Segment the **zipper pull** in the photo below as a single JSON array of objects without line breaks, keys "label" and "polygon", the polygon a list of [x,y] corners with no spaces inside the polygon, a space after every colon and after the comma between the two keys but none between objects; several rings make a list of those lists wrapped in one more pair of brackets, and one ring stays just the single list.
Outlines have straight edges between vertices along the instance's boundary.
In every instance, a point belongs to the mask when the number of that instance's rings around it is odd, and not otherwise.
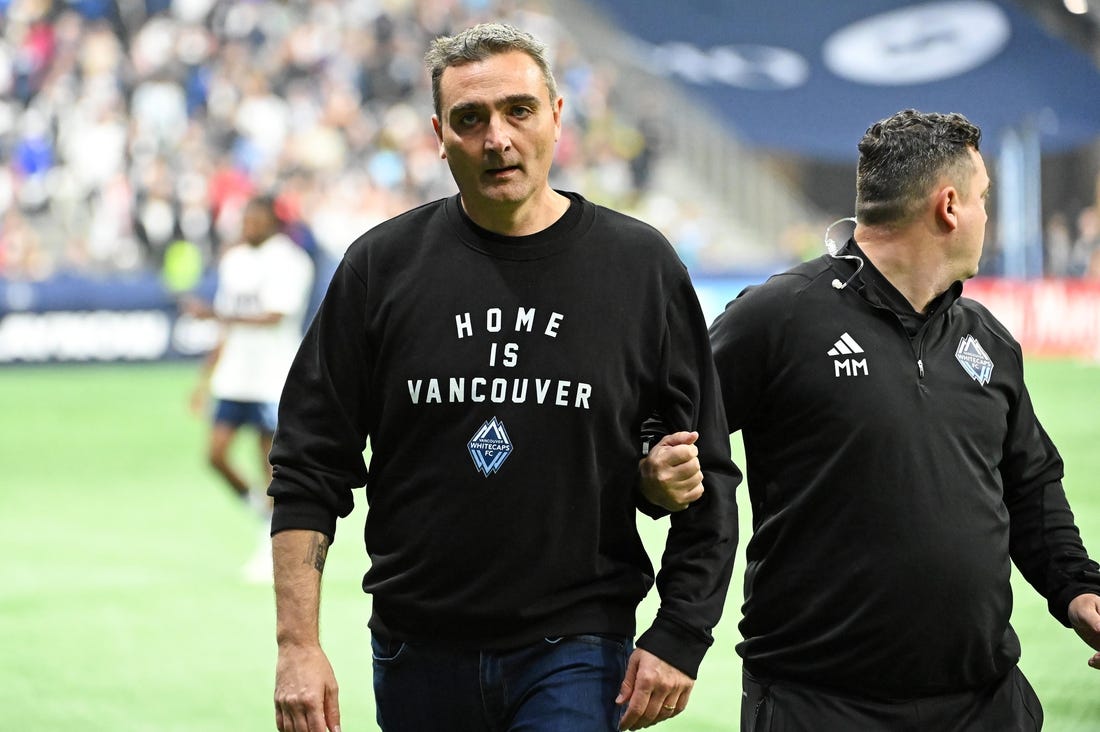
[{"label": "zipper pull", "polygon": [[923,363],[923,359],[918,359],[917,362],[919,373],[920,378],[925,378],[925,372]]}]

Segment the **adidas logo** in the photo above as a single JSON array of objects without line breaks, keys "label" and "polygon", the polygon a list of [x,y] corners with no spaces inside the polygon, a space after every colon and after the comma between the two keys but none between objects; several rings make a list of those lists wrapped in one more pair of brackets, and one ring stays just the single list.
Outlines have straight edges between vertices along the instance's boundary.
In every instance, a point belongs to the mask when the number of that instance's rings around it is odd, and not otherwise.
[{"label": "adidas logo", "polygon": [[841,336],[827,353],[827,355],[833,356],[857,354],[864,352],[863,348],[845,331]]},{"label": "adidas logo", "polygon": [[864,349],[848,333],[844,332],[834,344],[832,348],[827,351],[827,355],[834,357],[834,375],[837,379],[843,376],[850,376],[869,375],[867,358],[843,358],[847,356],[853,356],[864,353]]}]

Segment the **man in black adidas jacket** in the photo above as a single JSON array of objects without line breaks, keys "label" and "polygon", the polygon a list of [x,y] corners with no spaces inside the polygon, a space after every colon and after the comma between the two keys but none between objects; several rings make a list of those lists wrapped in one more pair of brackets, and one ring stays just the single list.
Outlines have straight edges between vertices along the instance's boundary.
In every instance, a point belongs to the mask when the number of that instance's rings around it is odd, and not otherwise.
[{"label": "man in black adidas jacket", "polygon": [[[1030,730],[1042,727],[1042,707],[1017,667],[1020,645],[1011,625],[1011,563],[1048,601],[1053,616],[1100,650],[1100,573],[1082,543],[1062,486],[1063,461],[1036,417],[1024,381],[1020,346],[984,306],[961,297],[962,281],[977,273],[986,223],[985,200],[991,184],[979,151],[980,131],[960,115],[923,114],[908,109],[870,127],[860,143],[854,238],[830,254],[796,267],[742,293],[711,326],[711,335],[730,431],[743,431],[754,532],[747,550],[741,654],[744,661],[743,730]],[[1100,653],[1088,663],[1100,669]]]}]

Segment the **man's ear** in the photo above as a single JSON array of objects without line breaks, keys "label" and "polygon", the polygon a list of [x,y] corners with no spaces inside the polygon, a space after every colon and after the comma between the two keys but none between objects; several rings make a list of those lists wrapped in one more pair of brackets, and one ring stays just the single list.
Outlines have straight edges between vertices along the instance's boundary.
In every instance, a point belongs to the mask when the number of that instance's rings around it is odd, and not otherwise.
[{"label": "man's ear", "polygon": [[950,230],[955,230],[958,226],[958,220],[957,209],[960,202],[958,190],[953,186],[946,186],[940,190],[936,197],[935,206],[935,211],[937,219],[946,227]]},{"label": "man's ear", "polygon": [[440,120],[437,115],[432,115],[432,125],[439,143],[439,155],[441,159],[445,160],[447,156],[443,144],[443,132]]}]

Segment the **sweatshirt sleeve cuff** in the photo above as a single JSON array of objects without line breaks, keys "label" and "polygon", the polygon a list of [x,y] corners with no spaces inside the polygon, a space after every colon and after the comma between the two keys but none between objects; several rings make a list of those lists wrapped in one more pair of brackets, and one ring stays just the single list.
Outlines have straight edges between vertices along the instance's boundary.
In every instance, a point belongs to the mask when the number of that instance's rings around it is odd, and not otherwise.
[{"label": "sweatshirt sleeve cuff", "polygon": [[697,678],[699,666],[707,650],[714,641],[710,638],[704,639],[682,627],[677,623],[658,617],[653,624],[638,640],[635,644],[686,674],[693,679]]},{"label": "sweatshirt sleeve cuff", "polygon": [[655,520],[670,515],[669,511],[652,503],[644,497],[640,489],[635,489],[634,495],[636,508],[645,515]]},{"label": "sweatshirt sleeve cuff", "polygon": [[298,500],[282,497],[275,498],[271,522],[271,536],[283,531],[296,529],[320,532],[328,538],[330,545],[334,542],[337,516],[323,505],[310,501]]}]

